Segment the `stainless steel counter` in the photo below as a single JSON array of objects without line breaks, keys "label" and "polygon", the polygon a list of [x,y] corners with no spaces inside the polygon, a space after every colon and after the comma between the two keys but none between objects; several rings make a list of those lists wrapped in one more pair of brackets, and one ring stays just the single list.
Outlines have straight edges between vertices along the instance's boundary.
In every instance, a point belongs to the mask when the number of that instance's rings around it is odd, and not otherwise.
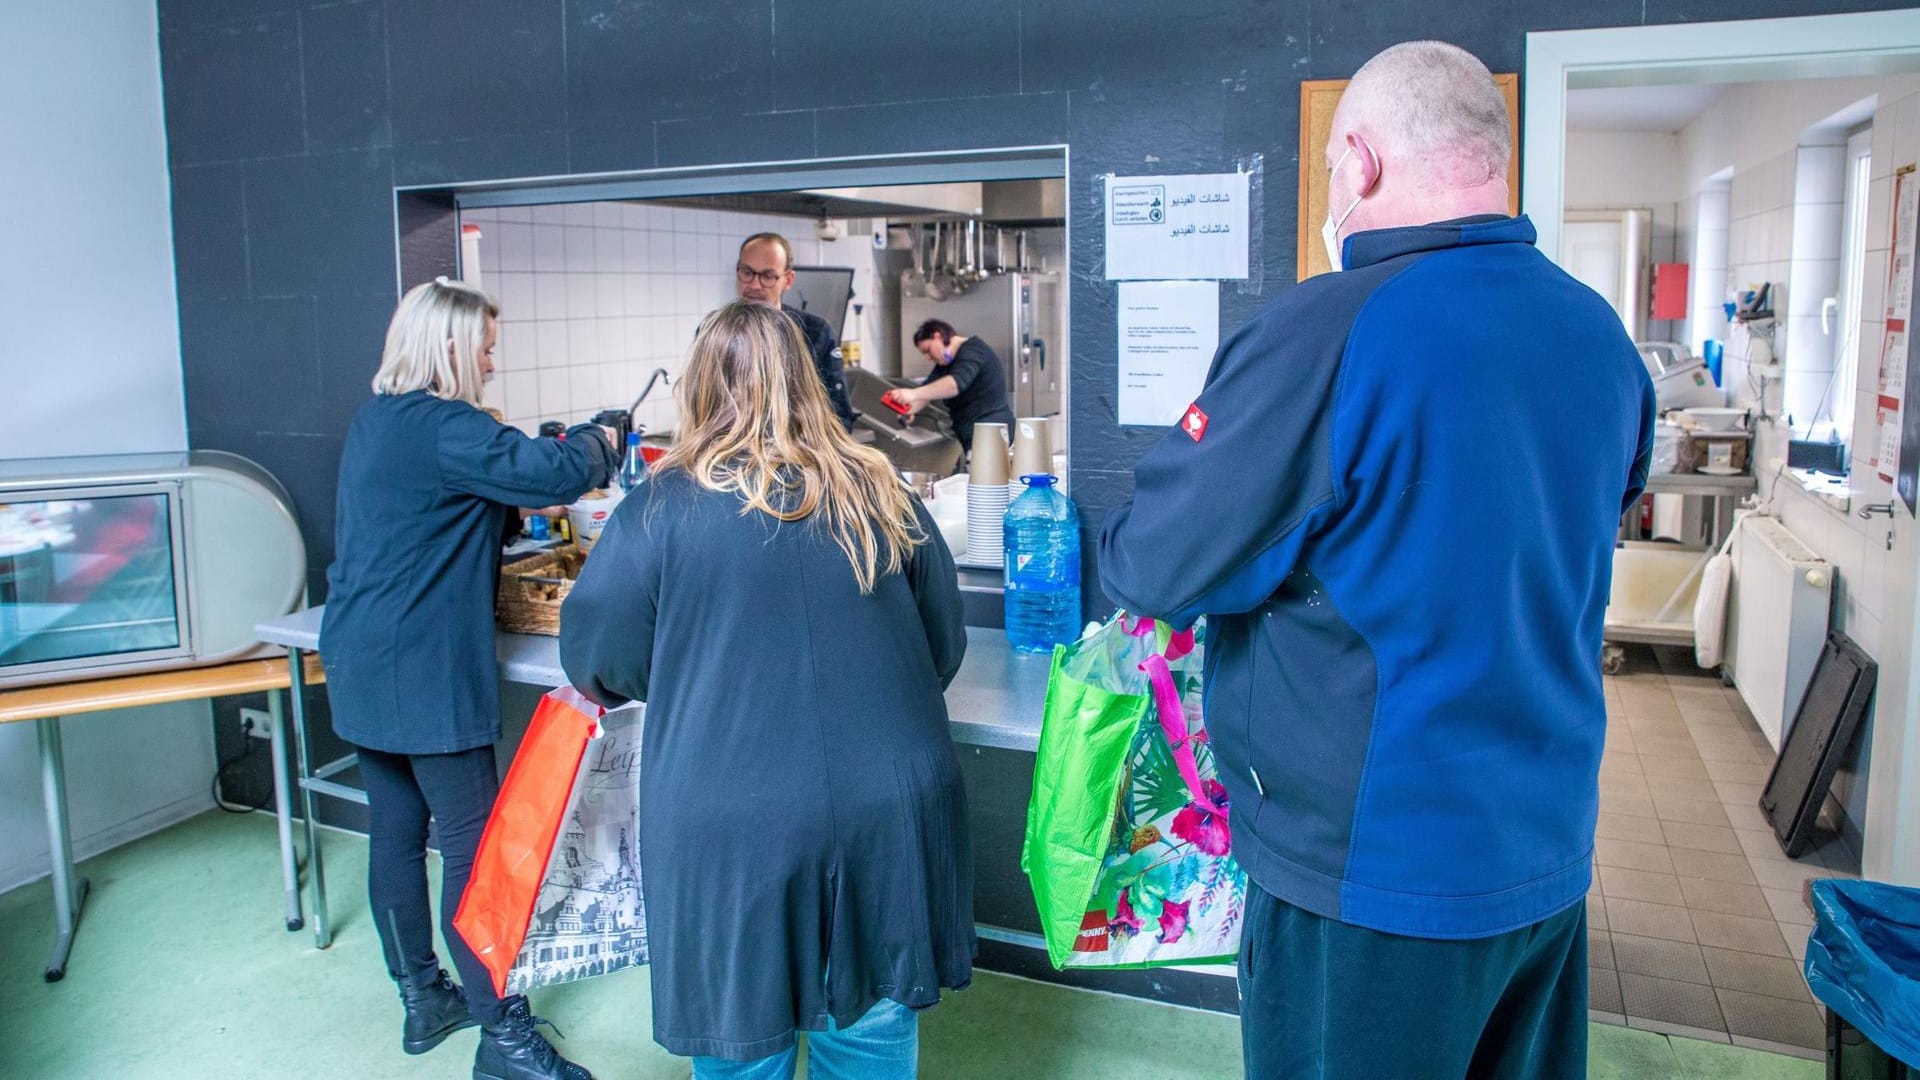
[{"label": "stainless steel counter", "polygon": [[[1037,746],[1050,662],[1047,655],[1015,653],[1000,629],[968,627],[968,656],[946,695],[954,740],[959,743],[1032,752]],[[567,682],[559,660],[557,637],[498,633],[495,646],[503,679],[548,689]],[[256,625],[259,640],[295,649],[317,651],[322,607],[314,607]]]}]

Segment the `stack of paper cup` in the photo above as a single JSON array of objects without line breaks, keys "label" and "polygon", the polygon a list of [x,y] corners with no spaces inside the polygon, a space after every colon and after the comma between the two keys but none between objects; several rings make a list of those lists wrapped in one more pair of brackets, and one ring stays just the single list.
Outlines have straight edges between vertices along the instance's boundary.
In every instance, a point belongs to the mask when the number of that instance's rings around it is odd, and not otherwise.
[{"label": "stack of paper cup", "polygon": [[979,565],[989,565],[1001,563],[1004,557],[1004,517],[1010,498],[1008,482],[1008,425],[983,423],[974,426],[967,494],[967,562]]},{"label": "stack of paper cup", "polygon": [[1020,418],[1014,426],[1015,434],[1012,450],[1013,465],[1009,477],[1010,498],[1017,498],[1027,489],[1022,478],[1031,475],[1053,474],[1055,469],[1051,443],[1051,430],[1049,421],[1044,417]]}]

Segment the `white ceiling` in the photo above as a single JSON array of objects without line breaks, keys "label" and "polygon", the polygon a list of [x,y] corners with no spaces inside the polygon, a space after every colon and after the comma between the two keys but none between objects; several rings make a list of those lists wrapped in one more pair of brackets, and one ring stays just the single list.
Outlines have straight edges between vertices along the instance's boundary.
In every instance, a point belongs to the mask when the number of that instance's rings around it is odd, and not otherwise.
[{"label": "white ceiling", "polygon": [[1700,116],[1728,89],[1730,84],[1692,84],[1569,90],[1566,100],[1568,130],[1576,131],[1607,131],[1673,133],[1683,129]]}]

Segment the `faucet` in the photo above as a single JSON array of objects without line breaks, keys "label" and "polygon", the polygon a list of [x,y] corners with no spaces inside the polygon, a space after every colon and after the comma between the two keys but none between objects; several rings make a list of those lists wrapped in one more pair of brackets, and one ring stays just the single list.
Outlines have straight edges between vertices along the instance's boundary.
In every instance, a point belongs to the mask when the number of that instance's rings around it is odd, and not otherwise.
[{"label": "faucet", "polygon": [[657,368],[651,374],[643,389],[629,407],[628,412],[630,424],[632,414],[644,401],[649,395],[657,383],[663,380],[672,381],[667,369]]}]

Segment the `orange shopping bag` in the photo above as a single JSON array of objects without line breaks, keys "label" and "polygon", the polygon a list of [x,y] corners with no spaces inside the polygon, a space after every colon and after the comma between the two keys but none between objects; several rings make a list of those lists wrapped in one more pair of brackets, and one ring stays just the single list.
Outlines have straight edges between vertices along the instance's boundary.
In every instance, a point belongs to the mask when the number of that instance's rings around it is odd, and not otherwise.
[{"label": "orange shopping bag", "polygon": [[505,779],[482,836],[473,872],[454,919],[455,927],[490,972],[496,993],[506,994],[646,962],[646,944],[632,834],[637,786],[639,708],[607,713],[568,686],[543,696]]}]

